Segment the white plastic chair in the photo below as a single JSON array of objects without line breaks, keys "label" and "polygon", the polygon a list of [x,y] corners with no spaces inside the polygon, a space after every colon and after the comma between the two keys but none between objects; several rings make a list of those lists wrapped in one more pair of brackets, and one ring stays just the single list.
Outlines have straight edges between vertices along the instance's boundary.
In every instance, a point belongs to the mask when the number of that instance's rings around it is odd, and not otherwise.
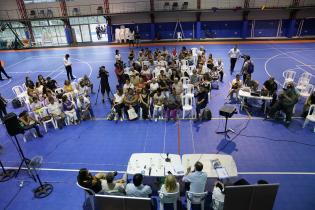
[{"label": "white plastic chair", "polygon": [[300,77],[297,84],[296,89],[300,91],[304,90],[309,83],[309,80],[306,78]]},{"label": "white plastic chair", "polygon": [[[315,105],[311,105],[309,109],[308,114],[305,119],[303,126],[304,129],[306,125],[311,121],[311,122],[315,122]],[[313,131],[314,133],[315,131],[315,125]]]},{"label": "white plastic chair", "polygon": [[95,194],[93,190],[86,188],[82,187],[77,181],[76,185],[77,183],[77,186],[83,190],[84,190],[84,201],[86,201],[87,196],[89,200],[92,207],[92,210],[95,210],[95,206],[94,201]]},{"label": "white plastic chair", "polygon": [[159,190],[158,194],[159,192],[160,204],[160,208],[158,209],[163,210],[164,210],[164,204],[173,204],[173,209],[176,210],[177,210],[177,202],[179,199],[179,191],[177,192],[172,193],[160,192]]},{"label": "white plastic chair", "polygon": [[24,84],[23,82],[22,87],[24,90],[25,91],[27,91],[27,88],[25,82]]},{"label": "white plastic chair", "polygon": [[[54,129],[57,129],[58,128],[57,123],[54,119],[50,114],[47,107],[42,107],[39,115],[40,118],[42,123],[43,123],[44,128],[46,133],[47,133],[47,124],[50,123],[53,125]],[[43,120],[46,116],[50,117],[45,120]]]},{"label": "white plastic chair", "polygon": [[26,91],[24,91],[23,87],[18,85],[19,86],[16,86],[12,87],[12,90],[16,96],[21,102],[21,103],[25,102],[27,94]]},{"label": "white plastic chair", "polygon": [[181,66],[188,66],[188,60],[184,59],[182,59],[180,63]]},{"label": "white plastic chair", "polygon": [[186,88],[184,90],[184,95],[187,95],[191,97],[194,97],[194,92],[193,94],[194,89],[194,85],[190,84],[187,84]]},{"label": "white plastic chair", "polygon": [[300,79],[301,78],[305,80],[309,82],[307,83],[309,83],[312,77],[312,74],[308,73],[309,72],[305,72],[301,75]]},{"label": "white plastic chair", "polygon": [[182,83],[183,89],[186,89],[188,84],[190,84],[190,79],[187,77],[181,77],[180,80]]},{"label": "white plastic chair", "polygon": [[305,88],[301,90],[300,95],[300,96],[305,97],[309,97],[312,93],[313,89],[313,85],[312,84],[308,84]]},{"label": "white plastic chair", "polygon": [[182,33],[181,32],[177,32],[177,41],[182,40]]},{"label": "white plastic chair", "polygon": [[193,99],[194,101],[193,97],[192,97],[188,95],[183,95],[182,100],[183,117],[184,120],[185,118],[185,113],[187,112],[191,112],[192,117],[194,118]]},{"label": "white plastic chair", "polygon": [[291,70],[287,70],[283,72],[283,76],[285,80],[283,86],[284,88],[286,84],[286,83],[291,82],[293,82],[295,78],[296,74],[296,72]]},{"label": "white plastic chair", "polygon": [[187,191],[186,193],[187,203],[187,210],[191,210],[191,205],[194,204],[198,204],[196,205],[200,204],[201,206],[201,210],[204,210],[204,205],[205,199],[208,193],[208,192],[199,193],[195,193]]},{"label": "white plastic chair", "polygon": [[57,88],[56,90],[55,88],[55,92],[58,96],[58,94],[63,94],[64,92],[63,88]]}]

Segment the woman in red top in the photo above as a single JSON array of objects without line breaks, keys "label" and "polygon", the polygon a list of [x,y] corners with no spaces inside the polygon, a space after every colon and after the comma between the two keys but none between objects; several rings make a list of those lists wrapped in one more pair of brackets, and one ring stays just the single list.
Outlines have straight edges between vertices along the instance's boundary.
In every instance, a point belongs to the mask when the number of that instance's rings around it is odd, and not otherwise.
[{"label": "woman in red top", "polygon": [[124,83],[123,79],[124,71],[123,67],[118,63],[115,63],[115,73],[117,77],[118,82],[120,86]]}]

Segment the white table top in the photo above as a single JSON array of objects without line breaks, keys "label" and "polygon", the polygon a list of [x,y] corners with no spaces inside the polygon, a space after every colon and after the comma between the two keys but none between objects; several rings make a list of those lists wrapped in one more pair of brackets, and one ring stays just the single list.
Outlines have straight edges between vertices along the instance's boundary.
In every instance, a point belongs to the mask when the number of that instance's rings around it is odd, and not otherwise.
[{"label": "white table top", "polygon": [[[166,154],[162,153],[136,153],[132,154],[128,163],[127,172],[127,174],[132,174],[141,173],[147,176],[162,177],[168,174],[169,170],[173,175],[177,176],[184,175],[184,170],[182,166],[181,161],[180,155],[173,154],[169,154],[169,158],[171,159],[171,162],[166,162],[165,160],[167,156]],[[151,173],[149,173],[150,171],[150,166],[151,168]]]},{"label": "white table top", "polygon": [[252,97],[251,92],[245,91],[241,89],[239,91],[239,96],[242,97],[251,98],[261,100],[272,100],[272,97],[268,96],[253,96]]},{"label": "white table top", "polygon": [[234,177],[238,176],[238,174],[236,164],[232,156],[231,155],[213,154],[186,154],[182,156],[182,162],[184,169],[185,167],[185,172],[188,167],[191,166],[192,170],[194,169],[194,164],[198,161],[202,163],[203,165],[203,171],[207,173],[208,178],[218,178],[218,176],[215,170],[212,165],[211,160],[213,160],[218,159],[223,167],[225,168],[227,172],[229,177]]}]

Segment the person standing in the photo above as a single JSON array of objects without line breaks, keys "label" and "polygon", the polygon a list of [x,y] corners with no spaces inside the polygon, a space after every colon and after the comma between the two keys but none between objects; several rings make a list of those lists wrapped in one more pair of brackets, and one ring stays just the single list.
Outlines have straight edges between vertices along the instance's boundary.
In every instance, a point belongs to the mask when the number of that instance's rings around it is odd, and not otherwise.
[{"label": "person standing", "polygon": [[102,97],[102,102],[105,103],[105,91],[110,102],[111,104],[112,102],[110,98],[110,95],[109,95],[111,91],[108,79],[109,75],[108,70],[107,72],[105,66],[101,66],[99,70],[99,73],[98,78],[102,79],[100,81],[100,85]]},{"label": "person standing", "polygon": [[8,76],[4,69],[4,61],[0,60],[0,81],[4,81],[3,80],[1,73],[2,73],[9,79],[12,77]]},{"label": "person standing", "polygon": [[3,123],[4,117],[6,114],[7,116],[6,106],[7,102],[1,95],[0,93],[0,118]]},{"label": "person standing", "polygon": [[72,73],[72,63],[69,58],[70,58],[70,55],[68,54],[66,54],[64,59],[64,63],[67,74],[68,80],[70,81],[75,79],[75,78]]},{"label": "person standing", "polygon": [[228,57],[229,55],[231,66],[230,64],[230,69],[231,75],[233,74],[236,62],[239,57],[240,59],[240,51],[237,47],[236,45],[234,48],[230,49],[229,53],[228,51]]}]

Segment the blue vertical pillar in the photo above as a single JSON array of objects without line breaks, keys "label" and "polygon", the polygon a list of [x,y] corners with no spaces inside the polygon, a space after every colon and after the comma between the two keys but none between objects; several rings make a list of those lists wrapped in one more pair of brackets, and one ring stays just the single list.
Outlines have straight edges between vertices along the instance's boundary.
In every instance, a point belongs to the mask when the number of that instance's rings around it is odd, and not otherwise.
[{"label": "blue vertical pillar", "polygon": [[248,27],[248,20],[243,20],[242,24],[241,37],[241,38],[245,39],[247,37]]},{"label": "blue vertical pillar", "polygon": [[107,33],[108,37],[108,42],[111,43],[113,39],[112,34],[111,26],[108,24],[106,28]]},{"label": "blue vertical pillar", "polygon": [[195,37],[196,39],[200,39],[201,37],[201,22],[199,21],[196,22]]},{"label": "blue vertical pillar", "polygon": [[155,38],[156,33],[155,32],[155,23],[151,23],[150,26],[150,34],[151,40],[154,40]]},{"label": "blue vertical pillar", "polygon": [[296,23],[296,19],[290,19],[288,31],[287,36],[289,38],[293,38],[291,37],[295,35],[294,34]]},{"label": "blue vertical pillar", "polygon": [[72,35],[71,30],[71,28],[69,27],[65,27],[65,34],[67,42],[69,45],[73,43]]}]

